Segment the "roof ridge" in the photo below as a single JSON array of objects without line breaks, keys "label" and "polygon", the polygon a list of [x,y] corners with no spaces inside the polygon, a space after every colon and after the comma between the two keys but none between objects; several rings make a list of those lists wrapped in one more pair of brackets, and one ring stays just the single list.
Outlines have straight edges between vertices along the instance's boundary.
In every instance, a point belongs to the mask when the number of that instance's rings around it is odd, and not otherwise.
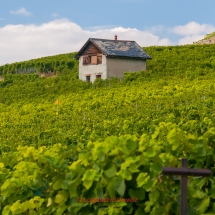
[{"label": "roof ridge", "polygon": [[98,40],[104,40],[113,41],[117,41],[130,42],[135,42],[136,44],[136,41],[132,40],[120,40],[116,39],[118,40],[110,39],[96,38],[91,38],[89,39]]}]

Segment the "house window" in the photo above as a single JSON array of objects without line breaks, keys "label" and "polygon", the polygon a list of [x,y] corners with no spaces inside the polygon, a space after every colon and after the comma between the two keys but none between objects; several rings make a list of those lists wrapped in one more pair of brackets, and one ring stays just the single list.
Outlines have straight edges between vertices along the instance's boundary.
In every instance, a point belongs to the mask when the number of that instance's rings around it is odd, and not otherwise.
[{"label": "house window", "polygon": [[97,64],[102,64],[102,55],[97,55]]},{"label": "house window", "polygon": [[92,64],[93,65],[102,64],[102,55],[94,55],[90,56],[83,56],[83,65],[87,65]]},{"label": "house window", "polygon": [[90,75],[87,75],[86,77],[86,81],[90,82]]},{"label": "house window", "polygon": [[90,64],[92,64],[96,65],[97,63],[97,56],[92,56],[90,57],[91,59]]},{"label": "house window", "polygon": [[96,75],[96,79],[101,79],[101,75]]}]

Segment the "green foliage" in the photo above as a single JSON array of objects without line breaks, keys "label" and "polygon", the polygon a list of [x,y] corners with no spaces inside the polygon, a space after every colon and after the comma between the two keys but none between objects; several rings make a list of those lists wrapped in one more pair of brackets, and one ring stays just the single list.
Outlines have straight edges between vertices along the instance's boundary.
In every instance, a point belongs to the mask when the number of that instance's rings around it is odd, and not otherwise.
[{"label": "green foliage", "polygon": [[[98,80],[94,83],[86,83],[77,79],[77,60],[63,62],[55,58],[55,71],[59,70],[58,76],[48,78],[40,78],[36,73],[28,74],[13,74],[15,70],[11,70],[12,64],[0,67],[0,71],[4,74],[4,81],[0,82],[0,205],[0,214],[77,214],[81,215],[86,214],[144,214],[148,215],[163,214],[179,214],[179,177],[161,176],[161,170],[163,166],[180,166],[180,160],[183,156],[188,158],[190,168],[209,168],[214,173],[215,114],[214,101],[215,94],[214,57],[214,46],[200,46],[150,47],[144,48],[154,60],[148,61],[148,72],[125,73],[124,79]],[[215,214],[215,181],[213,177],[205,178],[190,177],[188,186],[189,214]],[[52,70],[52,63],[48,59],[33,60],[30,64],[44,71]],[[30,63],[26,61],[12,66],[28,70]],[[54,104],[57,99],[61,100],[59,105]]]},{"label": "green foliage", "polygon": [[[159,210],[161,215],[171,213],[178,214],[179,208],[177,207],[179,186],[178,181],[161,175],[161,166],[179,166],[181,157],[187,152],[192,151],[193,153],[188,156],[190,163],[190,167],[197,167],[201,164],[200,160],[196,160],[194,157],[198,156],[195,142],[189,141],[190,134],[182,131],[180,135],[186,141],[176,151],[169,145],[167,136],[172,135],[172,129],[177,130],[178,126],[171,123],[163,123],[158,126],[167,131],[165,136],[159,135],[156,140],[151,138],[156,132],[151,135],[144,135],[138,139],[134,136],[129,135],[125,135],[118,137],[114,136],[110,137],[103,141],[89,142],[86,146],[86,151],[79,153],[79,157],[75,159],[70,159],[78,153],[78,148],[73,146],[59,144],[49,147],[42,146],[37,149],[31,146],[22,146],[18,147],[16,152],[10,153],[3,153],[0,160],[1,174],[0,180],[1,188],[1,197],[0,201],[3,214],[51,214],[99,214],[102,207],[104,209],[103,214],[109,214],[112,210],[114,215],[120,212],[126,214],[138,214],[141,207],[142,213],[149,214],[156,214]],[[206,178],[202,179],[191,178],[189,185],[189,204],[201,214],[207,211],[210,206],[211,199],[210,190],[213,189],[213,179]],[[208,144],[210,135],[199,138],[205,143],[204,148],[206,152],[202,159],[208,164],[202,167],[210,168],[210,161],[215,156],[211,152],[211,148]],[[176,139],[171,143],[174,145],[179,145]],[[147,144],[143,143],[145,139],[149,139]],[[104,153],[105,159],[100,155]]]},{"label": "green foliage", "polygon": [[69,53],[67,54],[62,54],[54,56],[50,56],[37,59],[34,59],[26,61],[9,64],[4,65],[0,67],[0,75],[13,74],[23,74],[36,73],[34,72],[41,73],[55,72],[58,74],[63,74],[74,73],[74,77],[77,76],[77,70],[78,62],[75,58],[75,57],[77,53]]}]

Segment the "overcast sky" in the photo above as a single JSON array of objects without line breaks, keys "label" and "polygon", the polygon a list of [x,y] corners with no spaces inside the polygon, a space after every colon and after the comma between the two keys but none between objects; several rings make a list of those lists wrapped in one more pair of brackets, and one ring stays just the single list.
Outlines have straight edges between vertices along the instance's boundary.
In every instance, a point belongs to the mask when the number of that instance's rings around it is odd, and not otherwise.
[{"label": "overcast sky", "polygon": [[141,46],[168,45],[177,45],[190,44],[203,38],[205,34],[215,31],[215,0],[60,0],[1,0],[0,9],[0,65],[46,56],[77,51],[79,50],[89,37],[111,39],[117,34],[119,39],[128,40],[134,40]]}]

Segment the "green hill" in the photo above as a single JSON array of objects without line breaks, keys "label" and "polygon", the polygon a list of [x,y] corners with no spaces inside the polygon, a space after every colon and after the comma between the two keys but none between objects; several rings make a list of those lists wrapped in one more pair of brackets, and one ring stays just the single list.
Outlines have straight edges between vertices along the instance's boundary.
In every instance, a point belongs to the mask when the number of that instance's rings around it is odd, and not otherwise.
[{"label": "green hill", "polygon": [[[80,81],[77,77],[77,69],[78,61],[74,59],[75,53],[49,57],[1,66],[0,71],[4,77],[4,81],[0,82],[0,179],[1,192],[0,196],[1,214],[145,214],[179,214],[179,178],[164,177],[161,173],[162,166],[180,166],[180,158],[185,157],[189,158],[189,168],[210,168],[214,174],[215,110],[214,104],[215,90],[215,45],[192,45],[188,46],[148,47],[143,49],[154,59],[148,62],[148,72],[126,73],[123,79],[98,80],[93,84]],[[189,178],[189,214],[215,214],[214,203],[214,192],[215,182],[212,176],[208,178]],[[57,76],[49,78],[39,76],[39,72],[56,72]],[[61,101],[59,105],[55,104],[57,99]]]},{"label": "green hill", "polygon": [[68,71],[70,72],[75,70],[77,76],[77,61],[75,58],[76,53],[70,53],[66,54],[62,54],[54,56],[43,57],[38,59],[34,59],[26,61],[13,63],[0,66],[0,75],[13,74],[20,74],[39,73],[43,73],[54,72],[58,74],[61,73]]}]

